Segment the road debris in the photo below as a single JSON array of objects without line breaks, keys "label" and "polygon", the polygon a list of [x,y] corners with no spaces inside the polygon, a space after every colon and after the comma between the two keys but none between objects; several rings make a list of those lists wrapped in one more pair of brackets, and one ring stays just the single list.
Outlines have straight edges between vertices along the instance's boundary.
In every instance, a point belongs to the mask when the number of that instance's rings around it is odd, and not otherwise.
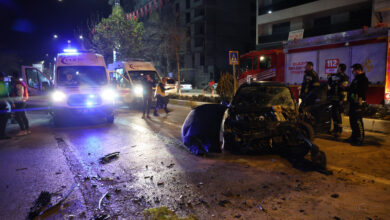
[{"label": "road debris", "polygon": [[105,164],[110,162],[119,157],[120,152],[115,152],[108,154],[103,157],[100,158],[100,162],[101,164]]},{"label": "road debris", "polygon": [[37,215],[36,215],[32,218],[30,218],[31,210],[31,208],[29,214],[28,219],[33,219],[38,216],[42,219],[45,219],[51,216],[60,211],[61,206],[74,190],[79,184],[74,183],[70,188],[63,198],[54,205],[42,211],[44,208],[48,206],[51,200],[51,194],[47,192],[41,192],[40,197],[36,200],[35,204],[41,204],[40,209],[35,211],[39,211]]},{"label": "road debris", "polygon": [[171,168],[176,164],[172,163],[171,164],[167,166],[167,168]]},{"label": "road debris", "polygon": [[103,199],[108,195],[108,190],[107,192],[103,194],[101,198],[99,199],[98,208],[100,211],[101,209],[101,204]]},{"label": "road debris", "polygon": [[159,182],[158,181],[157,186],[163,186],[164,184],[164,182]]},{"label": "road debris", "polygon": [[335,193],[336,194],[332,194],[331,197],[334,198],[338,198],[339,196],[339,194]]},{"label": "road debris", "polygon": [[16,171],[28,170],[27,169],[29,168],[17,168]]},{"label": "road debris", "polygon": [[107,214],[99,214],[101,215],[94,216],[94,220],[106,220],[110,218],[111,216]]},{"label": "road debris", "polygon": [[42,191],[39,196],[34,202],[34,204],[30,209],[27,219],[31,219],[31,220],[38,216],[39,216],[40,212],[50,203],[51,199],[51,195],[50,193],[46,191]]},{"label": "road debris", "polygon": [[232,203],[228,200],[222,200],[220,201],[219,201],[218,205],[223,207],[227,207],[225,206]]},{"label": "road debris", "polygon": [[257,206],[260,210],[261,211],[266,212],[266,211],[259,203]]},{"label": "road debris", "polygon": [[200,219],[196,216],[192,214],[189,214],[188,216],[181,218],[177,216],[175,212],[171,210],[164,206],[162,207],[157,208],[153,208],[145,209],[143,212],[144,216],[146,220],[151,220],[166,219],[185,220],[197,220]]}]

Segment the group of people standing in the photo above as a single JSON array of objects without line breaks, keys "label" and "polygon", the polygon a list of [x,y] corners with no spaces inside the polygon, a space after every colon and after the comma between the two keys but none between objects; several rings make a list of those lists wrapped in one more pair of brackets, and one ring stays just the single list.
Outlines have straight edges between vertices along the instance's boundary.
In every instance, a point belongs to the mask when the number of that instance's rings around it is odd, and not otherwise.
[{"label": "group of people standing", "polygon": [[[143,119],[147,118],[150,119],[150,115],[149,115],[152,104],[152,99],[154,95],[156,99],[156,106],[155,106],[153,115],[157,117],[158,115],[159,117],[158,111],[160,108],[164,110],[167,115],[169,112],[168,108],[167,110],[168,98],[165,93],[166,89],[165,86],[167,79],[163,77],[162,81],[155,85],[154,81],[149,74],[146,74],[146,75],[143,81],[142,80],[143,86],[143,113],[142,117]],[[155,87],[156,86],[155,93],[152,88]]]},{"label": "group of people standing", "polygon": [[[6,128],[8,121],[11,117],[13,112],[15,119],[19,125],[20,131],[15,136],[22,136],[30,134],[29,123],[28,119],[26,115],[26,101],[29,99],[27,87],[24,82],[20,81],[17,73],[13,74],[10,85],[7,85],[4,80],[6,76],[4,73],[0,73],[0,140],[9,139],[12,137],[6,135]],[[9,111],[9,106],[11,107],[11,111]]]},{"label": "group of people standing", "polygon": [[[350,126],[352,130],[352,134],[346,141],[350,142],[353,145],[361,145],[363,142],[365,134],[364,130],[364,126],[362,118],[363,109],[366,104],[366,94],[369,82],[368,79],[363,71],[363,66],[358,63],[351,66],[354,78],[349,86],[349,78],[345,72],[348,67],[342,63],[338,65],[337,72],[328,76],[328,88],[327,95],[328,99],[331,103],[331,111],[333,123],[333,130],[329,132],[338,138],[342,132],[342,119],[341,115],[343,112],[343,107],[345,102],[349,102],[349,116]],[[314,104],[317,98],[317,95],[315,91],[320,85],[318,74],[313,69],[313,62],[307,62],[306,66],[299,98],[302,99],[301,106],[309,106]]]}]

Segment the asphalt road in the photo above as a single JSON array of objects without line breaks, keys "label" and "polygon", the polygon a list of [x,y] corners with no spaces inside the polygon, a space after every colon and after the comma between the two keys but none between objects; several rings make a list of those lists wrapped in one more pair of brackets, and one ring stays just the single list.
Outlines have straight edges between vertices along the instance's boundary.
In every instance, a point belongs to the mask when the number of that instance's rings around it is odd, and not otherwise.
[{"label": "asphalt road", "polygon": [[[43,111],[29,112],[32,134],[27,136],[0,142],[0,219],[25,219],[33,202],[43,190],[52,193],[51,203],[54,205],[64,197],[74,183],[78,186],[62,204],[45,213],[48,219],[88,219],[98,216],[108,215],[113,219],[144,219],[143,210],[148,208],[166,206],[173,210],[181,217],[193,213],[201,219],[390,219],[390,139],[385,134],[367,133],[367,142],[364,146],[356,147],[324,135],[317,138],[315,142],[327,155],[329,169],[333,171],[333,175],[326,175],[313,171],[307,171],[294,167],[287,161],[277,155],[257,156],[242,156],[226,153],[210,155],[206,157],[197,157],[189,153],[182,145],[180,138],[181,125],[190,109],[179,106],[171,106],[172,111],[168,117],[162,116],[146,120],[141,119],[141,114],[134,110],[118,109],[115,123],[110,125],[97,121],[91,122],[69,118],[69,124],[60,128],[53,127],[49,116]],[[106,164],[99,163],[99,158],[113,152],[121,152],[118,158]],[[8,129],[11,135],[17,133],[17,125],[11,125]],[[350,134],[347,130],[343,135],[345,139]]]}]

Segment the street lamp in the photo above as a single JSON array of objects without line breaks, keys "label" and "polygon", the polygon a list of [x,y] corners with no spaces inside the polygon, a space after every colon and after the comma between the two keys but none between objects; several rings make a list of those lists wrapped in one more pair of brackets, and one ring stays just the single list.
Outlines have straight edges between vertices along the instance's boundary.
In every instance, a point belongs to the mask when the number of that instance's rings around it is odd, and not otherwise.
[{"label": "street lamp", "polygon": [[83,40],[83,35],[80,35],[79,38],[81,40]]},{"label": "street lamp", "polygon": [[57,33],[56,35],[55,33],[53,36],[54,39],[57,39],[58,37]]}]

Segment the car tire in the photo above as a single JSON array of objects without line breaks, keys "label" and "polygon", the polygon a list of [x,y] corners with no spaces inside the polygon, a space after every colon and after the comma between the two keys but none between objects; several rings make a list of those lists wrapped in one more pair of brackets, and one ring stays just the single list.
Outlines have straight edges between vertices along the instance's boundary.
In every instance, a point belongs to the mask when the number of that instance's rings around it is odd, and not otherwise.
[{"label": "car tire", "polygon": [[314,131],[313,127],[309,124],[305,122],[301,121],[299,123],[298,121],[299,127],[304,137],[311,141],[315,140],[314,139]]}]

